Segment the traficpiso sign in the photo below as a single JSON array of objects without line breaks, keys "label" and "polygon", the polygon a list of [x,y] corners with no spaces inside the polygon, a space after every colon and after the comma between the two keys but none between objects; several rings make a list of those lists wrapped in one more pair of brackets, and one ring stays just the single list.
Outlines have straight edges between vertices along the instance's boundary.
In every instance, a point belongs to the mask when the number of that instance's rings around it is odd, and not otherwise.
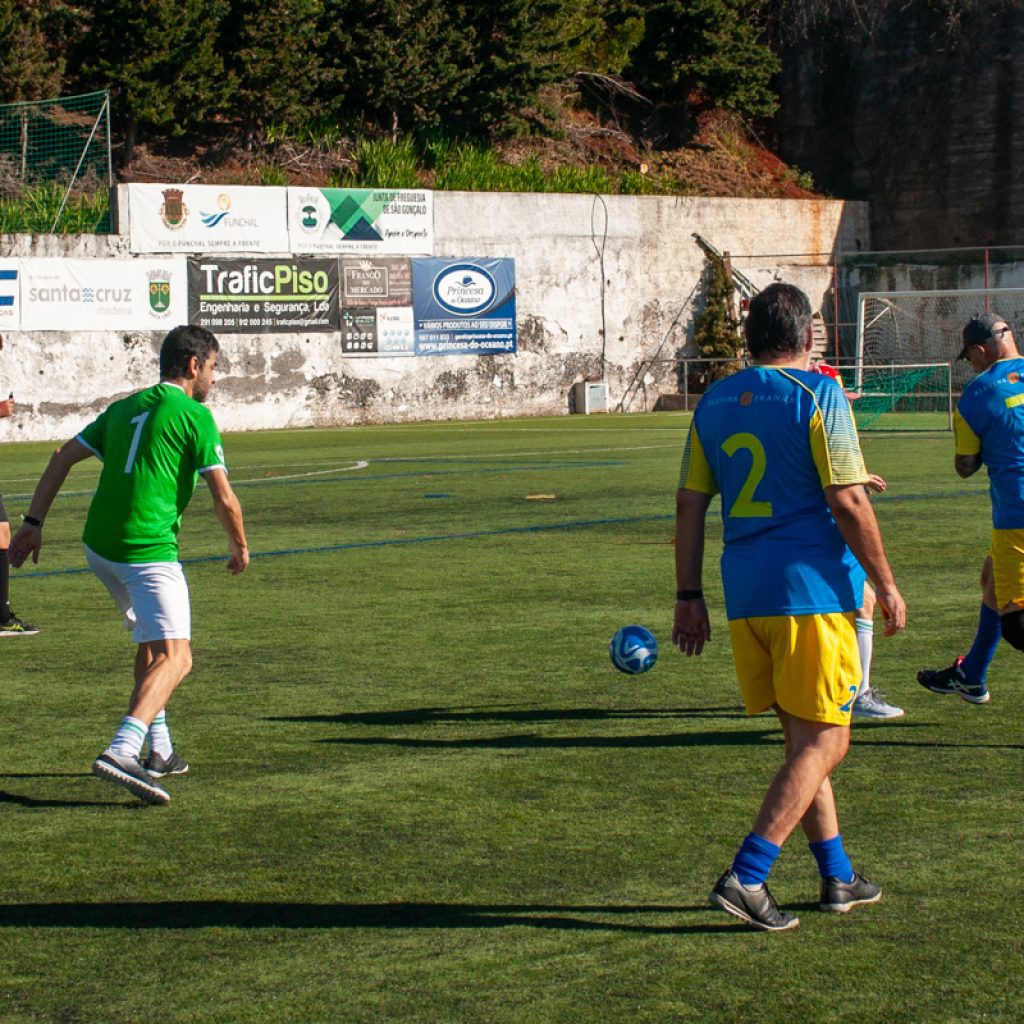
[{"label": "traficpiso sign", "polygon": [[196,257],[188,260],[188,321],[215,331],[242,333],[274,333],[296,331],[336,331],[339,326],[339,284],[337,259],[221,259],[214,257]]}]

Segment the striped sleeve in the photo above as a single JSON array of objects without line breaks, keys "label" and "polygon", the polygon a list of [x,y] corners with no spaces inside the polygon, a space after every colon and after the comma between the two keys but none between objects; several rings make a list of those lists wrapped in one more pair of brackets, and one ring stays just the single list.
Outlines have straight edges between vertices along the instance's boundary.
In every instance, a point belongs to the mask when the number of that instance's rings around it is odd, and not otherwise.
[{"label": "striped sleeve", "polygon": [[822,486],[843,486],[868,482],[868,477],[849,401],[838,386],[833,385],[816,393],[815,398],[817,407],[810,422],[810,435],[812,452]]},{"label": "striped sleeve", "polygon": [[691,425],[683,452],[680,471],[679,487],[711,495],[717,494],[719,489],[704,451],[694,421]]}]

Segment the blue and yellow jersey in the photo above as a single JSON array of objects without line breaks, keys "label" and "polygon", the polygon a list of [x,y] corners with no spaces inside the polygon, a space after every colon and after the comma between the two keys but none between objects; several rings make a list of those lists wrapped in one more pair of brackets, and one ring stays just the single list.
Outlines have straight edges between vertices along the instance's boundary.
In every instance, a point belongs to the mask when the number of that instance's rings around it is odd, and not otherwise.
[{"label": "blue and yellow jersey", "polygon": [[841,536],[827,504],[823,487],[867,482],[868,478],[848,400],[834,379],[813,372],[774,367],[752,367],[718,382],[704,395],[695,412],[682,458],[680,487],[708,494],[721,493],[724,542],[722,570],[728,618],[854,611],[862,602],[865,574]]},{"label": "blue and yellow jersey", "polygon": [[954,416],[955,450],[957,455],[980,455],[989,475],[994,529],[1024,529],[1024,358],[1013,358],[999,361],[973,379],[965,388]]}]

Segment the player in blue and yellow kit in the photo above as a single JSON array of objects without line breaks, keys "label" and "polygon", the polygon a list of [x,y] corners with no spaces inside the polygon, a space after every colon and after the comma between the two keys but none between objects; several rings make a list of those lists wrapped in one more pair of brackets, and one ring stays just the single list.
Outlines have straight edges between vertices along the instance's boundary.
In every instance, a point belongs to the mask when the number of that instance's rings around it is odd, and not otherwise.
[{"label": "player in blue and yellow kit", "polygon": [[975,316],[964,328],[960,358],[969,361],[977,375],[964,389],[954,419],[956,473],[966,479],[985,465],[989,473],[993,523],[991,549],[982,569],[982,599],[976,636],[970,651],[946,669],[919,671],[918,682],[933,692],[956,695],[973,704],[987,703],[990,697],[986,681],[987,669],[1002,636],[1017,650],[1024,650],[1024,363],[1006,319],[993,313]]},{"label": "player in blue and yellow kit", "polygon": [[786,838],[801,823],[822,874],[821,908],[840,912],[880,899],[880,888],[855,874],[843,848],[829,776],[848,751],[851,706],[859,685],[860,669],[854,621],[867,574],[875,588],[888,636],[905,626],[905,604],[895,584],[864,484],[868,479],[847,398],[834,380],[808,371],[812,344],[810,303],[798,288],[777,283],[752,300],[745,330],[753,366],[721,381],[706,393],[695,412],[683,456],[676,519],[676,602],[672,642],[688,655],[700,655],[712,632],[701,585],[705,519],[713,494],[721,494],[724,537],[721,571],[737,675],[748,715],[773,709],[786,737],[785,761],[767,791],[752,830],[711,894],[711,902],[763,930],[784,930],[798,925],[798,918],[780,911],[764,883]]}]

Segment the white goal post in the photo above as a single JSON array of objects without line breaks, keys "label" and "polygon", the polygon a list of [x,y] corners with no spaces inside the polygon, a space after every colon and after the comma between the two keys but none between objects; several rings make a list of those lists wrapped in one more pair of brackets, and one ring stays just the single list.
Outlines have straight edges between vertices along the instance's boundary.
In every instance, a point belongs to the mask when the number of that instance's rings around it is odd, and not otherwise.
[{"label": "white goal post", "polygon": [[1019,338],[1019,328],[1024,322],[1024,288],[989,288],[977,289],[864,292],[859,297],[855,362],[858,372],[854,385],[859,390],[861,383],[860,368],[896,364],[952,363],[952,387],[958,393],[973,374],[968,365],[955,363],[962,346],[962,330],[967,321],[976,314],[991,312],[1003,316]]}]

